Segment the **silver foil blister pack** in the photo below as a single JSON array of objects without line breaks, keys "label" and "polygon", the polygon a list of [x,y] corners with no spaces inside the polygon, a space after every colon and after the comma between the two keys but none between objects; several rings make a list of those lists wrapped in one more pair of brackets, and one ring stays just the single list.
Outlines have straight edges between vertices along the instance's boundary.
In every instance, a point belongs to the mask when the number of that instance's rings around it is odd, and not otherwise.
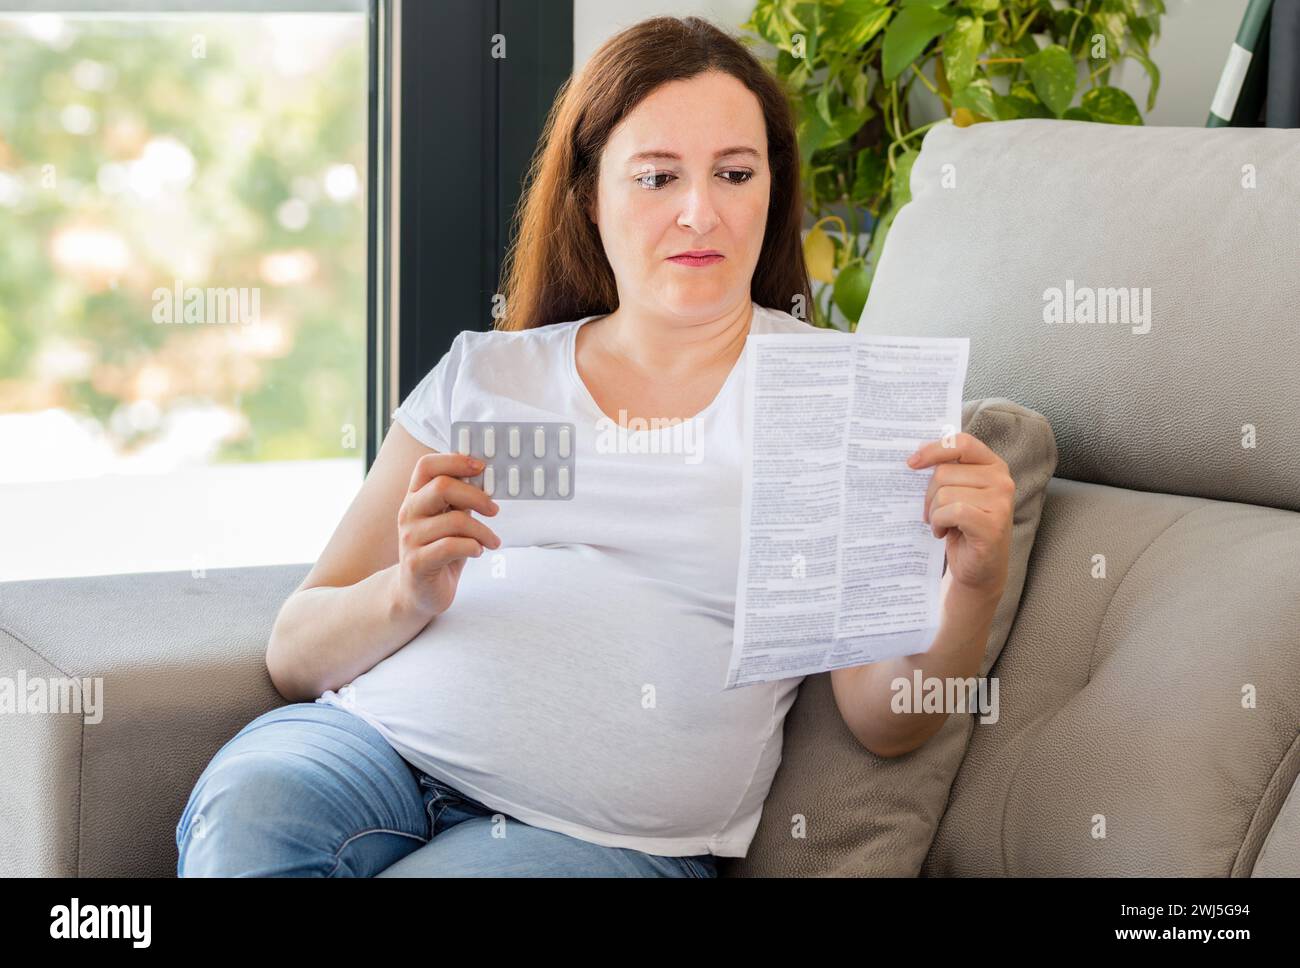
[{"label": "silver foil blister pack", "polygon": [[495,500],[569,500],[574,496],[576,438],[574,424],[561,422],[455,421],[451,429],[451,443],[456,452],[481,459],[485,465],[483,473],[464,479],[482,489]]}]

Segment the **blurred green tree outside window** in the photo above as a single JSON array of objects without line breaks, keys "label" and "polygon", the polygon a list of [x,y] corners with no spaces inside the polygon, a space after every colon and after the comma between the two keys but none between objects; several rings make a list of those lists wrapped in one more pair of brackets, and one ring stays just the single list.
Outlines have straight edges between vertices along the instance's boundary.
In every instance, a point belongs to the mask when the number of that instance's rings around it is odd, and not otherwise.
[{"label": "blurred green tree outside window", "polygon": [[[367,288],[368,21],[365,13],[137,15],[0,14],[0,502],[0,514],[22,515],[10,485],[293,461],[347,461],[348,475],[329,477],[335,488],[359,485],[364,457]],[[217,312],[231,293],[243,296],[244,317]],[[316,534],[299,553],[278,552],[306,562],[320,550]],[[242,509],[207,506],[201,513],[238,515]],[[332,495],[332,508],[351,494]]]}]

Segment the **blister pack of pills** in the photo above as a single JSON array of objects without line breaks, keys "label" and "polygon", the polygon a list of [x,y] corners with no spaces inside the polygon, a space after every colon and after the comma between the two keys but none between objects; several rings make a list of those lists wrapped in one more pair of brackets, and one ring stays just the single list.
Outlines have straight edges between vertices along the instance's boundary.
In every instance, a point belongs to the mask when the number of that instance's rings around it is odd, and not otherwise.
[{"label": "blister pack of pills", "polygon": [[451,432],[454,451],[484,460],[485,466],[483,473],[465,480],[484,490],[493,500],[567,500],[573,498],[575,483],[575,433],[573,424],[552,422],[515,422],[457,421],[452,424]]}]

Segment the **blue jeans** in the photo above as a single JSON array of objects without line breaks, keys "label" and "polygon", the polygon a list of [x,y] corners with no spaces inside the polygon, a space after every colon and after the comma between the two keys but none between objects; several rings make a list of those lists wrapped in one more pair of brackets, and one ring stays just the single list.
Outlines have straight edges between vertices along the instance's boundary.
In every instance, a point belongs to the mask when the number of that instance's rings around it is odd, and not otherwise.
[{"label": "blue jeans", "polygon": [[291,704],[271,711],[252,721],[218,751],[197,781],[177,826],[178,876],[409,876],[557,876],[716,877],[713,855],[659,856],[631,849],[602,846],[528,824],[490,808],[412,766],[364,719],[342,708],[315,702]]}]

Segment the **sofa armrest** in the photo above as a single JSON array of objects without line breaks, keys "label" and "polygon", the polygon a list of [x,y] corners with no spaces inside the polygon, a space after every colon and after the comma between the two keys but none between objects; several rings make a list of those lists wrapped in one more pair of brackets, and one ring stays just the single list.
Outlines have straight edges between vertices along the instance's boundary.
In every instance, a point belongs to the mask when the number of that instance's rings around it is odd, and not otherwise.
[{"label": "sofa armrest", "polygon": [[[104,576],[0,584],[0,691],[8,686],[18,708],[0,714],[0,828],[0,876],[173,876],[176,862],[175,827],[195,781],[215,752],[252,718],[285,703],[271,683],[263,657],[277,612],[311,567],[303,565]],[[40,711],[37,697],[52,696],[71,678],[86,683],[84,708]]]}]

